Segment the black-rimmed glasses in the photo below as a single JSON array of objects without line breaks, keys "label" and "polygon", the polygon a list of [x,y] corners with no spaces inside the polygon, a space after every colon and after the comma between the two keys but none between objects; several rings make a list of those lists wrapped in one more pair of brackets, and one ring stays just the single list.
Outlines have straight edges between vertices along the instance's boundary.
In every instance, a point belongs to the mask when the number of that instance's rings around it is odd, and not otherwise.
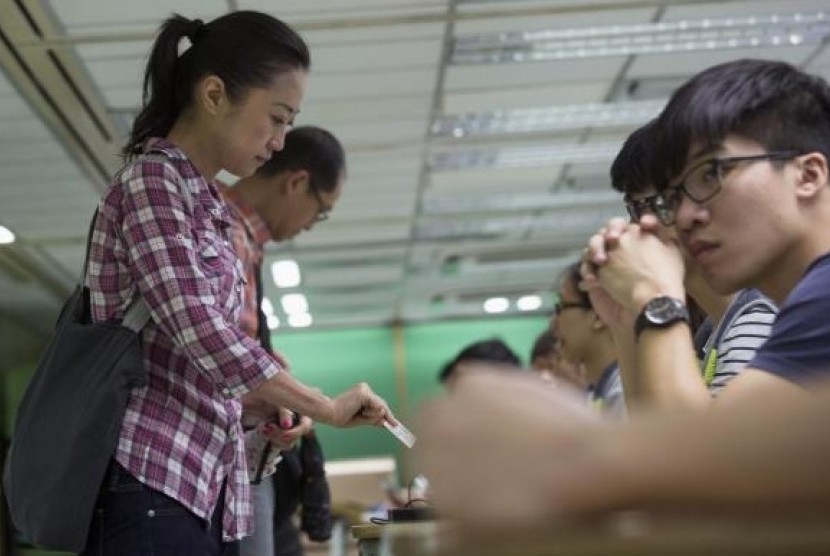
[{"label": "black-rimmed glasses", "polygon": [[632,223],[638,223],[645,214],[655,214],[663,225],[672,225],[666,223],[667,220],[673,222],[673,215],[670,208],[666,204],[665,199],[659,194],[655,194],[639,199],[632,199],[626,196],[624,202]]},{"label": "black-rimmed glasses", "polygon": [[675,223],[677,209],[684,195],[696,203],[702,203],[711,199],[719,193],[722,188],[726,175],[742,163],[765,161],[776,161],[793,159],[804,154],[797,151],[778,151],[755,155],[722,157],[715,157],[704,160],[696,164],[686,171],[675,184],[671,185],[658,195],[662,198],[664,217],[658,216],[664,225],[671,225]]}]

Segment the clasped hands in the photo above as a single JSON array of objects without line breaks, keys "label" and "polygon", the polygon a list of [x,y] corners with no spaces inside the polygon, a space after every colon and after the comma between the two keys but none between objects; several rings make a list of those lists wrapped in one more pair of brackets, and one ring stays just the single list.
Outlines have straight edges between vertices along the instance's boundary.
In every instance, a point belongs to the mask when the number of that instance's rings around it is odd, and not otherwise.
[{"label": "clasped hands", "polygon": [[583,251],[581,268],[582,280],[580,287],[589,294],[594,309],[606,324],[630,327],[645,304],[654,297],[667,295],[681,299],[685,297],[684,281],[685,271],[683,256],[677,243],[653,215],[645,215],[638,224],[630,223],[621,218],[613,218],[589,239],[587,247]]}]

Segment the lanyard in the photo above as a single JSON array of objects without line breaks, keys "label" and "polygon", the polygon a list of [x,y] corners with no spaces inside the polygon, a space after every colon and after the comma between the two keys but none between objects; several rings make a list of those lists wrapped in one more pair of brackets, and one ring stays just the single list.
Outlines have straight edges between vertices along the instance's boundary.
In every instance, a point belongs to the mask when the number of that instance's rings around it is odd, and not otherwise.
[{"label": "lanyard", "polygon": [[709,387],[715,378],[717,363],[717,348],[713,346],[709,351],[706,358],[704,368],[704,378],[706,386]]}]

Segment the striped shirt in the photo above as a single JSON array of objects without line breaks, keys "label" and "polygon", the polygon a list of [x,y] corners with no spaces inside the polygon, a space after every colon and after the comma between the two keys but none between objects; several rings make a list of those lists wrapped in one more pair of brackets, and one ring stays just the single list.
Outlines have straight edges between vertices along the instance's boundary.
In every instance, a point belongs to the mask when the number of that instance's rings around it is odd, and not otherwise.
[{"label": "striped shirt", "polygon": [[770,334],[777,312],[775,305],[766,297],[754,290],[745,290],[735,295],[722,321],[715,328],[710,336],[704,349],[704,372],[707,376],[708,387],[711,394],[716,396],[726,385],[746,368],[758,349],[765,343]]},{"label": "striped shirt", "polygon": [[[116,175],[101,201],[93,234],[88,273],[92,317],[95,322],[120,320],[134,295],[139,292],[148,305],[152,318],[143,331],[144,364],[149,374],[148,385],[132,391],[120,433],[115,459],[140,481],[178,501],[207,522],[218,502],[224,504],[223,539],[231,541],[252,533],[252,509],[244,451],[239,397],[282,370],[280,364],[237,326],[244,283],[239,261],[229,241],[227,230],[232,218],[215,184],[207,181],[181,150],[165,139],[150,139],[145,145],[143,154]],[[224,501],[217,500],[224,482],[227,486]]]}]

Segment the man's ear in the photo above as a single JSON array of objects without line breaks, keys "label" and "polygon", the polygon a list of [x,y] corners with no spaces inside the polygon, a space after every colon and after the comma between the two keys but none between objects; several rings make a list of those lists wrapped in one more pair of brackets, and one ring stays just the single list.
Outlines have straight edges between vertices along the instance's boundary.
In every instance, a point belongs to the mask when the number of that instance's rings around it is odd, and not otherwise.
[{"label": "man's ear", "polygon": [[799,198],[812,198],[828,186],[828,179],[830,179],[830,174],[828,174],[828,162],[826,157],[820,152],[812,152],[797,158],[799,171],[796,192]]},{"label": "man's ear", "polygon": [[220,114],[227,109],[229,102],[224,82],[221,78],[212,74],[205,77],[199,82],[195,88],[194,93],[196,104],[201,106],[207,113],[215,116]]},{"label": "man's ear", "polygon": [[302,169],[289,171],[286,182],[287,192],[290,193],[305,193],[308,188],[308,183],[310,178],[309,171]]}]

